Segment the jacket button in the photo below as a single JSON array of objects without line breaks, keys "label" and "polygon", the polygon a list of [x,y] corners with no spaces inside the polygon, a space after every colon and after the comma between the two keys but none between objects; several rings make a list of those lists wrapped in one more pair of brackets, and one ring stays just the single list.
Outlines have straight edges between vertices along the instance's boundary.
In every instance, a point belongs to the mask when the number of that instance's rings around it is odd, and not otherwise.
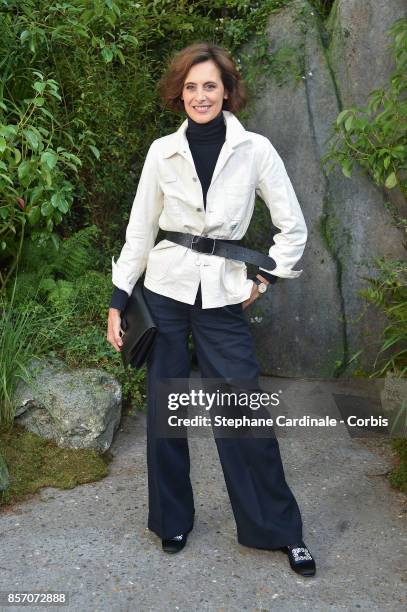
[{"label": "jacket button", "polygon": [[198,180],[196,179],[198,178],[194,177],[191,179],[195,182]]},{"label": "jacket button", "polygon": [[198,207],[197,209],[196,207],[196,211],[202,211],[202,208]]}]

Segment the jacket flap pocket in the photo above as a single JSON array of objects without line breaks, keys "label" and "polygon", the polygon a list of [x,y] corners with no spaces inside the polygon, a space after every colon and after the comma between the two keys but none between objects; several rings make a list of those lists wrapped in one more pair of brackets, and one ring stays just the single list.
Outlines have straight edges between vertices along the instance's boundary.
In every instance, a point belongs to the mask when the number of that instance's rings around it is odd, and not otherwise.
[{"label": "jacket flap pocket", "polygon": [[176,175],[168,174],[162,177],[163,182],[167,183],[172,182],[173,182],[177,181],[177,177]]}]

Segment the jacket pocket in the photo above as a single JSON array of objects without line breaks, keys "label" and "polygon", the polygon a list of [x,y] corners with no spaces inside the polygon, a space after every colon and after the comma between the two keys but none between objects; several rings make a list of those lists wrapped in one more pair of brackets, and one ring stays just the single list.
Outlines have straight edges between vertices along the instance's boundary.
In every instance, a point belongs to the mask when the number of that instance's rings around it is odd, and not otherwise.
[{"label": "jacket pocket", "polygon": [[169,175],[164,175],[162,178],[163,183],[171,183],[177,181],[177,176],[172,174],[167,174]]},{"label": "jacket pocket", "polygon": [[159,280],[165,277],[178,258],[179,252],[176,245],[172,244],[168,244],[157,249],[152,249],[149,254],[146,269],[146,275],[152,279]]},{"label": "jacket pocket", "polygon": [[237,260],[225,259],[225,266],[223,272],[223,285],[227,293],[234,295],[240,295],[243,287],[247,279],[247,267],[245,263]]},{"label": "jacket pocket", "polygon": [[180,183],[177,176],[174,174],[165,174],[161,179],[161,185],[164,196],[163,202],[165,211],[170,218],[179,218],[181,212],[179,200],[180,192]]},{"label": "jacket pocket", "polygon": [[225,216],[230,221],[240,221],[246,216],[253,191],[254,191],[254,183],[234,183],[229,185],[224,186],[223,191],[224,196]]}]

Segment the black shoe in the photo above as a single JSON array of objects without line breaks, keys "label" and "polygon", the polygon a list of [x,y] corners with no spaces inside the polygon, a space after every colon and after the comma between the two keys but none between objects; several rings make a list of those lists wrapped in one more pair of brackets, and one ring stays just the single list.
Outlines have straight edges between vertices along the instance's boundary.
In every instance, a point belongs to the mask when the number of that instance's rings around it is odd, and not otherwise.
[{"label": "black shoe", "polygon": [[162,539],[162,548],[164,552],[171,553],[177,553],[183,549],[187,541],[187,533],[181,534],[168,539]]},{"label": "black shoe", "polygon": [[309,550],[306,546],[303,541],[299,543],[280,548],[281,550],[287,553],[291,568],[297,573],[304,576],[313,576],[316,572],[316,567],[315,562]]}]

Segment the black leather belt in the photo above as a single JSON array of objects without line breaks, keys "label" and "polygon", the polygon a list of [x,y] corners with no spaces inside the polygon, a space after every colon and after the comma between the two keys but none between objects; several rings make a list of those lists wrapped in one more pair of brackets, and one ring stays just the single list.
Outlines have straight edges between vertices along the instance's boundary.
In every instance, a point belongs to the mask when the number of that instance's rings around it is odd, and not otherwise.
[{"label": "black leather belt", "polygon": [[215,255],[249,263],[256,265],[272,272],[276,267],[276,263],[274,259],[259,252],[242,246],[240,240],[231,240],[212,238],[180,232],[166,231],[165,235],[165,239],[180,245],[185,246],[196,252],[211,255]]}]

